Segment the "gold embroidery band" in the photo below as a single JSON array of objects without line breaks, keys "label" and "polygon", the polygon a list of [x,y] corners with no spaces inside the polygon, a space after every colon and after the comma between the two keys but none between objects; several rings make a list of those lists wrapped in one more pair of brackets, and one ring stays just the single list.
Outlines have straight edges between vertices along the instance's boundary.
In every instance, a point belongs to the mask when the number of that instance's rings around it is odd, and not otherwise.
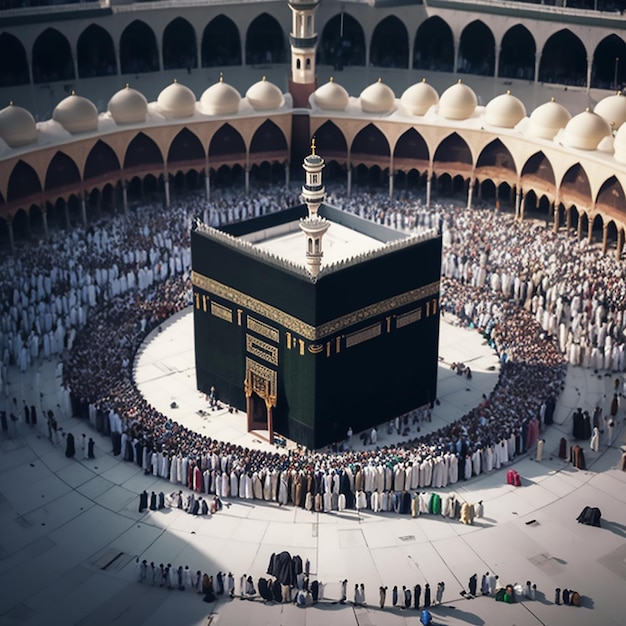
[{"label": "gold embroidery band", "polygon": [[423,309],[419,308],[397,316],[396,323],[396,328],[400,328],[420,320],[422,316],[422,310]]},{"label": "gold embroidery band", "polygon": [[371,326],[347,335],[346,338],[346,347],[348,348],[381,335],[381,324],[378,323]]},{"label": "gold embroidery band", "polygon": [[233,315],[232,310],[213,301],[210,302],[211,310],[211,314],[232,324],[233,319]]},{"label": "gold embroidery band", "polygon": [[247,309],[276,323],[310,341],[317,341],[356,324],[397,309],[430,296],[436,296],[439,292],[439,280],[423,286],[378,302],[315,327],[277,308],[196,272],[192,272],[192,283],[199,288]]},{"label": "gold embroidery band", "polygon": [[246,348],[249,353],[273,364],[274,365],[278,365],[278,349],[277,347],[267,343],[250,335],[246,335]]},{"label": "gold embroidery band", "polygon": [[248,329],[269,339],[275,342],[275,343],[279,343],[279,332],[278,330],[248,315],[247,320],[247,325]]}]

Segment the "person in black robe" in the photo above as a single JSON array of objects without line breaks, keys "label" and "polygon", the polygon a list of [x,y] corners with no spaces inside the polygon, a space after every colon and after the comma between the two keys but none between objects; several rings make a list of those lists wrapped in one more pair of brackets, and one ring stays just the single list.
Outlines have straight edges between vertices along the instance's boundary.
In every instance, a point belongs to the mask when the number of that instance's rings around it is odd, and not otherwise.
[{"label": "person in black robe", "polygon": [[140,513],[145,511],[148,507],[148,495],[147,491],[144,490],[140,495],[139,510]]},{"label": "person in black robe", "polygon": [[404,601],[404,608],[408,610],[411,606],[411,592],[410,588],[403,587]]},{"label": "person in black robe", "polygon": [[282,590],[280,582],[276,578],[272,583],[271,587],[272,595],[273,600],[278,603],[282,603]]},{"label": "person in black robe", "polygon": [[31,405],[30,415],[32,424],[34,427],[37,423],[37,413],[35,405]]},{"label": "person in black robe", "polygon": [[224,591],[224,574],[220,571],[219,571],[216,577],[215,584],[215,591],[217,595],[223,595]]},{"label": "person in black robe", "polygon": [[157,510],[158,503],[157,500],[157,496],[156,492],[152,491],[150,497],[150,507],[149,505],[150,510],[155,511]]},{"label": "person in black robe", "polygon": [[91,436],[88,441],[88,458],[90,459],[94,459],[95,457],[95,452],[94,454],[95,446],[95,442]]},{"label": "person in black robe", "polygon": [[395,585],[392,590],[392,606],[396,607],[398,600],[398,590],[397,585]]},{"label": "person in black robe", "polygon": [[68,459],[74,457],[75,453],[75,444],[73,435],[69,432],[66,437],[66,448],[65,455]]},{"label": "person in black robe", "polygon": [[414,588],[414,607],[416,610],[419,609],[421,593],[421,586],[420,584],[416,584]]},{"label": "person in black robe", "polygon": [[204,498],[200,498],[200,511],[199,511],[201,515],[207,515],[209,512],[209,508],[207,503],[205,499]]},{"label": "person in black robe", "polygon": [[8,432],[8,423],[6,411],[0,411],[0,421],[1,427],[3,432]]},{"label": "person in black robe", "polygon": [[215,595],[213,585],[213,581],[212,577],[208,576],[203,581],[203,590],[204,594],[203,601],[206,602],[214,602],[216,598]]},{"label": "person in black robe", "polygon": [[199,515],[200,503],[198,499],[194,498],[193,501],[191,508],[189,512],[193,515]]},{"label": "person in black robe", "polygon": [[425,584],[424,595],[424,605],[426,608],[430,607],[431,603],[431,594],[429,582]]},{"label": "person in black robe", "polygon": [[159,492],[158,497],[158,503],[157,505],[159,510],[164,509],[165,507],[165,496],[163,492]]},{"label": "person in black robe", "polygon": [[311,592],[313,603],[317,603],[318,602],[319,594],[319,581],[315,580],[311,582]]},{"label": "person in black robe", "polygon": [[566,459],[567,455],[567,440],[563,436],[560,440],[559,450],[558,457],[562,459]]},{"label": "person in black robe", "polygon": [[31,424],[30,415],[30,409],[28,405],[24,404],[24,409],[25,423],[29,425]]},{"label": "person in black robe", "polygon": [[270,589],[268,587],[268,582],[266,578],[260,577],[258,580],[258,589],[260,595],[264,601],[271,601],[272,597]]},{"label": "person in black robe", "polygon": [[468,584],[469,591],[470,595],[475,597],[477,592],[477,574],[473,574],[470,578]]},{"label": "person in black robe", "polygon": [[121,433],[115,431],[111,433],[112,450],[113,456],[119,456],[121,452]]}]

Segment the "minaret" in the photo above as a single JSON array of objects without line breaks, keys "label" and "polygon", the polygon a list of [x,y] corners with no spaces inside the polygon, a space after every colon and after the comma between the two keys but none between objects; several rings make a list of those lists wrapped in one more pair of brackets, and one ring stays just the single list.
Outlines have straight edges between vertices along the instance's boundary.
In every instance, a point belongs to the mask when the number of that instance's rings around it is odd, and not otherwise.
[{"label": "minaret", "polygon": [[290,34],[291,56],[291,72],[289,84],[289,90],[294,100],[294,107],[303,107],[308,108],[308,99],[316,87],[316,70],[315,65],[317,37],[315,30],[315,13],[319,4],[320,0],[289,0],[288,4],[292,12],[292,29]]},{"label": "minaret", "polygon": [[306,237],[306,261],[310,274],[314,277],[318,276],[323,255],[322,246],[322,238],[330,226],[329,222],[318,214],[319,207],[325,198],[325,188],[322,182],[322,171],[325,165],[324,159],[315,153],[315,138],[311,144],[311,153],[304,158],[303,167],[305,174],[305,183],[302,187],[302,200],[306,203],[308,210],[308,217],[300,219],[300,227]]}]

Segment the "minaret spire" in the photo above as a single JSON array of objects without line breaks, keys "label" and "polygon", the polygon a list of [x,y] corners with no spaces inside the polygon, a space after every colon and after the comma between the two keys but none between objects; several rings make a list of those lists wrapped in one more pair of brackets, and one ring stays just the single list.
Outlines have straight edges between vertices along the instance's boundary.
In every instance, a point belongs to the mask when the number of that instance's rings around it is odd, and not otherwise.
[{"label": "minaret spire", "polygon": [[311,142],[311,153],[304,158],[303,167],[305,174],[305,183],[302,187],[302,199],[307,206],[308,212],[307,217],[300,220],[300,227],[306,237],[306,261],[308,269],[312,276],[317,277],[320,271],[323,254],[322,247],[322,238],[330,226],[329,222],[324,218],[318,215],[319,208],[325,198],[325,188],[322,182],[322,171],[325,165],[324,159],[316,154],[315,137]]}]

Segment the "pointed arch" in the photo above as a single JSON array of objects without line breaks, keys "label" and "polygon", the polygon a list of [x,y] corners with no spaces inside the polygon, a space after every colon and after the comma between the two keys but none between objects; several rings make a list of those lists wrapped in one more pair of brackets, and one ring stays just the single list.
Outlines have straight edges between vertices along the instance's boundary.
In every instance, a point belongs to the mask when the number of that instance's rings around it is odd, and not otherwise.
[{"label": "pointed arch", "polygon": [[428,147],[423,137],[414,128],[410,128],[401,135],[396,144],[394,150],[394,166],[396,170],[401,170],[408,173],[415,168],[418,172],[424,172],[428,170],[430,162],[430,157]]},{"label": "pointed arch", "polygon": [[390,155],[390,149],[389,142],[380,129],[370,123],[357,134],[352,142],[351,151],[351,161],[352,165],[364,164],[369,167],[375,165],[380,166],[381,164],[388,165],[382,161],[387,161]]},{"label": "pointed arch", "polygon": [[204,168],[205,158],[205,150],[199,138],[190,130],[186,127],[183,127],[173,140],[169,148],[167,159],[168,164],[181,163],[193,163]]},{"label": "pointed arch", "polygon": [[327,162],[333,160],[342,165],[347,162],[347,142],[343,133],[332,120],[328,120],[315,131],[315,139],[319,154],[322,154]]},{"label": "pointed arch", "polygon": [[213,136],[209,145],[209,160],[213,168],[219,169],[221,165],[232,165],[236,164],[245,165],[246,159],[246,148],[244,140],[239,132],[229,124],[226,123],[217,130]]},{"label": "pointed arch", "polygon": [[31,166],[20,159],[12,170],[7,187],[7,203],[38,193],[42,191],[41,184],[36,172]]},{"label": "pointed arch", "polygon": [[417,30],[414,46],[413,57],[413,68],[418,69],[424,69],[436,71],[452,71],[454,66],[454,39],[452,31],[448,23],[438,16],[433,16],[424,21]]},{"label": "pointed arch", "polygon": [[458,133],[454,132],[441,141],[435,151],[433,162],[433,172],[439,176],[445,173],[464,176],[466,177],[471,174],[473,161],[470,148],[464,139]]},{"label": "pointed arch", "polygon": [[478,157],[475,170],[476,180],[483,181],[491,180],[497,186],[505,182],[511,184],[516,183],[516,169],[514,159],[508,148],[504,145],[500,139],[495,139],[486,146],[482,150]]},{"label": "pointed arch", "polygon": [[550,83],[557,83],[567,85],[586,85],[586,77],[587,65],[586,60],[587,54],[583,43],[578,36],[567,29],[562,29],[550,37],[545,43],[542,51],[539,70],[539,81]]},{"label": "pointed arch", "polygon": [[626,205],[626,196],[622,186],[615,176],[612,176],[602,184],[596,198],[595,206],[598,211],[601,211],[610,217],[615,219],[623,224],[626,222],[626,211],[624,208]]},{"label": "pointed arch", "polygon": [[337,70],[341,70],[345,66],[364,66],[366,62],[366,52],[364,31],[360,23],[349,13],[343,12],[331,18],[324,26],[318,48],[319,63],[332,66]]},{"label": "pointed arch", "polygon": [[122,74],[134,74],[158,71],[159,69],[157,42],[155,34],[151,27],[141,20],[133,20],[124,30],[120,38],[120,65]]},{"label": "pointed arch", "polygon": [[168,24],[164,30],[162,40],[163,65],[164,70],[183,68],[189,69],[197,67],[197,59],[196,36],[195,29],[189,21],[179,16],[175,18]]},{"label": "pointed arch", "polygon": [[4,32],[0,34],[0,87],[17,86],[29,83],[28,63],[25,48],[18,38],[9,33]]},{"label": "pointed arch", "polygon": [[71,158],[61,151],[57,151],[49,164],[46,172],[45,187],[46,191],[63,187],[79,184],[81,180],[79,170],[76,164]]},{"label": "pointed arch", "polygon": [[84,78],[113,75],[117,73],[114,45],[111,35],[103,28],[96,24],[90,24],[80,35],[77,42],[77,59],[78,73],[80,78]]},{"label": "pointed arch", "polygon": [[480,20],[475,20],[466,26],[461,33],[459,48],[458,72],[477,75],[493,76],[495,68],[495,39],[491,30],[485,23]]},{"label": "pointed arch", "polygon": [[277,159],[282,160],[287,158],[287,142],[283,133],[274,122],[270,120],[266,120],[255,132],[252,138],[250,146],[250,158],[258,162],[265,160],[272,161]]},{"label": "pointed arch", "polygon": [[160,150],[155,141],[140,131],[128,145],[124,159],[124,169],[131,168],[135,168],[147,165],[163,165],[163,159]]},{"label": "pointed arch", "polygon": [[284,32],[278,21],[273,17],[266,13],[262,13],[253,20],[248,28],[246,36],[246,65],[252,65],[274,63],[284,63],[286,59],[286,44]]},{"label": "pointed arch", "polygon": [[103,177],[108,177],[111,173],[120,171],[120,166],[118,157],[110,146],[101,140],[98,140],[89,153],[86,160],[84,171],[84,180],[97,179]]},{"label": "pointed arch", "polygon": [[592,206],[592,199],[590,182],[585,170],[581,164],[577,163],[568,169],[562,179],[559,191],[559,201],[567,208],[574,206]]},{"label": "pointed arch", "polygon": [[528,158],[522,169],[521,180],[521,188],[527,193],[532,189],[536,191],[538,197],[543,193],[554,200],[556,185],[554,170],[550,162],[541,150]]},{"label": "pointed arch", "polygon": [[33,45],[32,56],[33,83],[41,83],[65,80],[71,80],[75,78],[70,44],[66,37],[54,28],[47,28],[38,36]]},{"label": "pointed arch", "polygon": [[373,32],[370,45],[370,62],[373,66],[396,68],[408,68],[409,54],[409,49],[408,32],[406,27],[400,19],[394,15],[390,15],[379,22]]},{"label": "pointed arch", "polygon": [[504,35],[501,43],[498,70],[498,76],[502,77],[529,80],[534,80],[535,65],[536,45],[535,40],[528,28],[521,24],[517,24],[509,29]]},{"label": "pointed arch", "polygon": [[591,88],[611,89],[616,91],[624,86],[626,79],[626,44],[622,38],[615,34],[611,34],[603,39],[596,47],[594,52],[592,65]]},{"label": "pointed arch", "polygon": [[239,30],[235,22],[225,15],[218,15],[209,22],[205,28],[203,34],[201,48],[201,61],[203,67],[219,67],[241,65],[242,61],[241,42],[241,38]]}]

